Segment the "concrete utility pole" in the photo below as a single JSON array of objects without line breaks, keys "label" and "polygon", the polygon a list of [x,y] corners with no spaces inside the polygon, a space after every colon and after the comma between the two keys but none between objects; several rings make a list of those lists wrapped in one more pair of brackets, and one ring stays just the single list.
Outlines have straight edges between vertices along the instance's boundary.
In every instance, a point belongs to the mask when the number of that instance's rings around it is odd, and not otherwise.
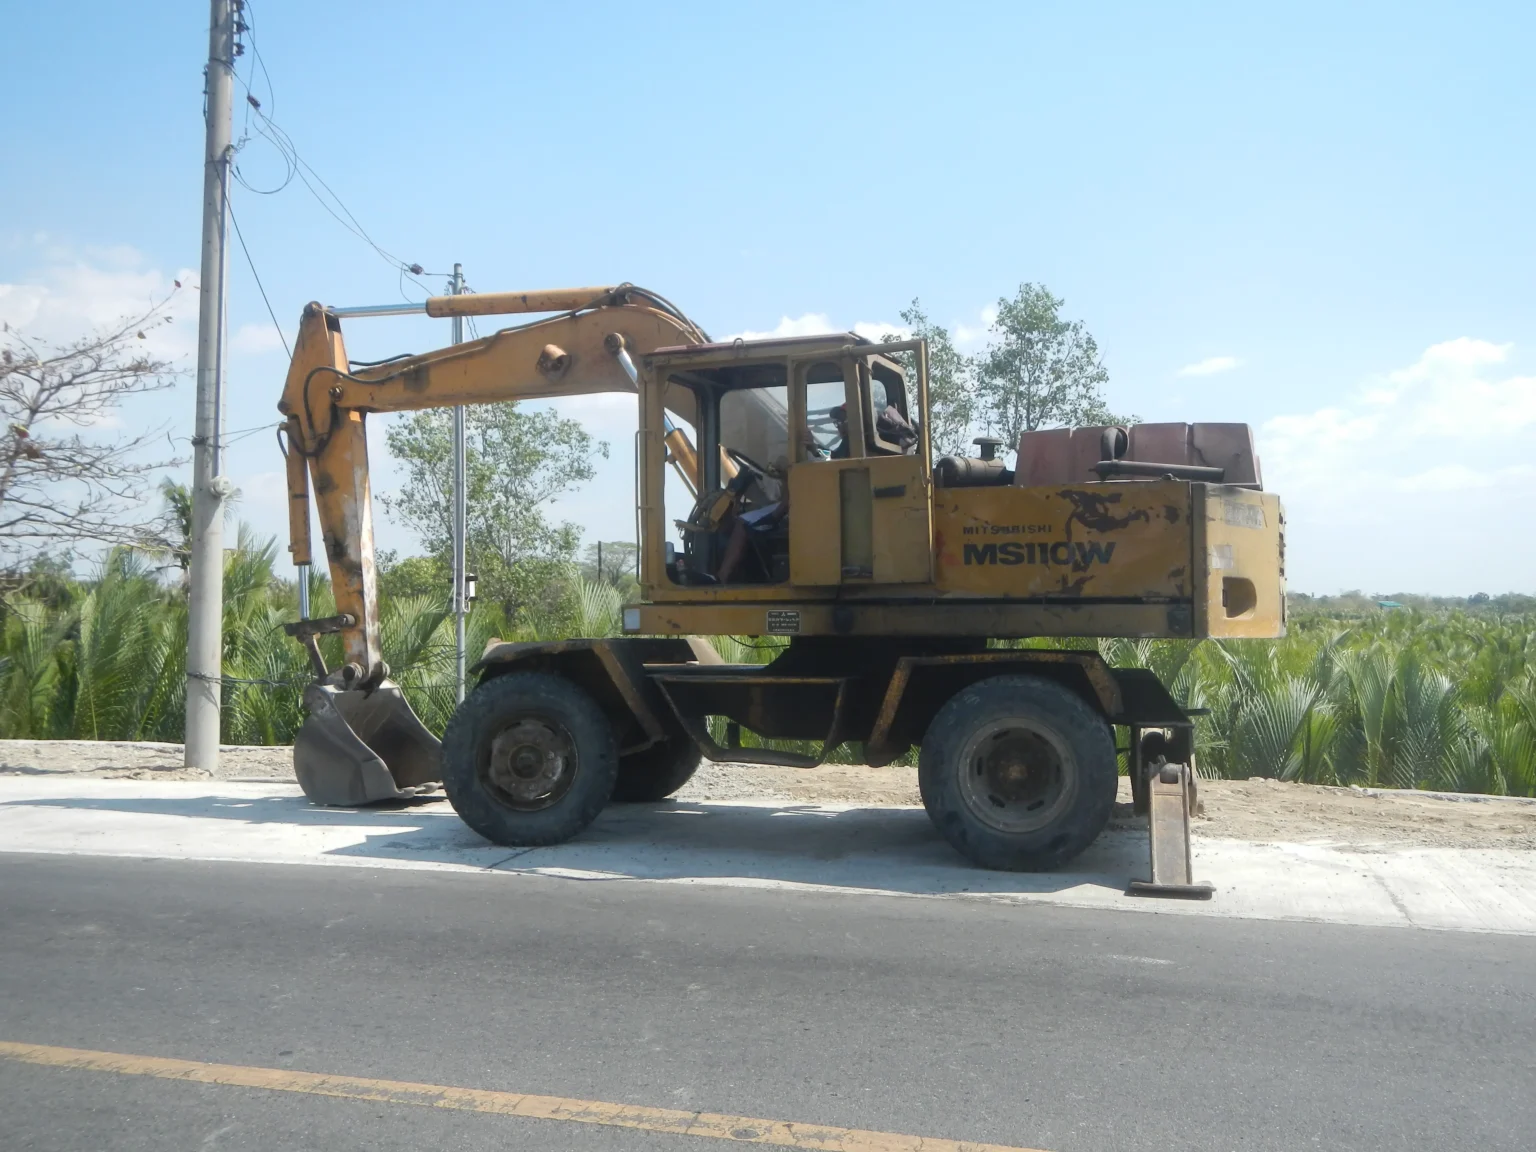
[{"label": "concrete utility pole", "polygon": [[211,0],[209,56],[206,72],[206,127],[195,423],[190,568],[184,765],[212,771],[217,768],[220,732],[223,563],[222,533],[224,506],[232,486],[221,473],[222,404],[227,205],[230,161],[235,21],[234,0]]},{"label": "concrete utility pole", "polygon": [[[466,674],[466,595],[467,475],[465,407],[460,405],[454,408],[453,425],[453,519],[452,606],[455,618],[456,652],[456,700],[461,703],[465,697]],[[464,280],[461,264],[455,263],[449,292],[455,296],[464,292]],[[452,342],[456,345],[463,342],[464,319],[455,315],[452,319]]]}]

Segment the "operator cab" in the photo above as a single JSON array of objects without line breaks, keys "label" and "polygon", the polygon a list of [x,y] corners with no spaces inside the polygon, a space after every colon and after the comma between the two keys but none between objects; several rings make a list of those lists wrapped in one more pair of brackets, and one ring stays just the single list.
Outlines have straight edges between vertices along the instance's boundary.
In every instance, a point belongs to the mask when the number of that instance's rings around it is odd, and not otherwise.
[{"label": "operator cab", "polygon": [[[692,491],[693,505],[686,517],[671,517],[666,564],[666,579],[677,586],[789,584],[795,568],[796,521],[824,520],[827,508],[799,507],[793,496],[803,484],[791,480],[804,465],[856,470],[859,462],[884,457],[913,457],[920,439],[903,366],[886,354],[848,355],[846,350],[873,345],[857,335],[842,333],[817,337],[662,349],[648,359],[670,398],[680,387],[692,395],[695,476],[687,475],[675,451],[666,457]],[[827,526],[837,532],[835,514]]]}]

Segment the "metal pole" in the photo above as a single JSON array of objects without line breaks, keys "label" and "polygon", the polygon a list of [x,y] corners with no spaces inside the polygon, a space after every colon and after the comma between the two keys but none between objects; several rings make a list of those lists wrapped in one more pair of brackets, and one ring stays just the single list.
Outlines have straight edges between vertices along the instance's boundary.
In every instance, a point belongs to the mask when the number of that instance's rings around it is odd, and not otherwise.
[{"label": "metal pole", "polygon": [[[453,610],[455,618],[456,656],[456,700],[461,703],[465,697],[466,675],[466,584],[467,485],[465,408],[461,405],[454,407],[453,424]],[[464,282],[461,264],[455,262],[450,292],[454,295],[463,294]],[[456,345],[463,342],[464,319],[455,315],[452,320],[452,342]]]},{"label": "metal pole", "polygon": [[234,0],[211,0],[209,56],[206,72],[206,130],[200,283],[200,303],[193,464],[193,506],[190,548],[186,706],[184,765],[214,772],[218,762],[220,729],[223,568],[222,521],[231,485],[221,473],[220,451],[225,252],[233,80]]}]

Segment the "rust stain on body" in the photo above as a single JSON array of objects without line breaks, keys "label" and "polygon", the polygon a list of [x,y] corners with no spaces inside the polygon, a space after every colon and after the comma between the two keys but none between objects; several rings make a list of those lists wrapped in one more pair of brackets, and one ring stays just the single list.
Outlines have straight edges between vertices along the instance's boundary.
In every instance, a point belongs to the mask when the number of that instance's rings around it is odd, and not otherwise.
[{"label": "rust stain on body", "polygon": [[1075,521],[1092,532],[1106,533],[1121,530],[1138,521],[1150,523],[1150,514],[1144,509],[1134,509],[1122,515],[1115,515],[1110,506],[1121,503],[1122,493],[1098,493],[1075,489],[1066,489],[1058,493],[1073,505],[1073,510],[1066,520],[1066,532],[1068,540],[1072,538],[1072,525]]}]

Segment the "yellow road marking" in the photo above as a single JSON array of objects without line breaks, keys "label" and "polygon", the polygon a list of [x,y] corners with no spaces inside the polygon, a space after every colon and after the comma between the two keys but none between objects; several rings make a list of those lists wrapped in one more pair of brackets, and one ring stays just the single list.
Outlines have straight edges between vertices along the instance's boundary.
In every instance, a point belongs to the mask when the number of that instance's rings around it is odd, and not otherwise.
[{"label": "yellow road marking", "polygon": [[588,1124],[830,1152],[1034,1152],[1041,1150],[720,1114],[370,1078],[319,1074],[293,1070],[191,1061],[0,1041],[0,1057],[37,1065],[418,1106]]}]

